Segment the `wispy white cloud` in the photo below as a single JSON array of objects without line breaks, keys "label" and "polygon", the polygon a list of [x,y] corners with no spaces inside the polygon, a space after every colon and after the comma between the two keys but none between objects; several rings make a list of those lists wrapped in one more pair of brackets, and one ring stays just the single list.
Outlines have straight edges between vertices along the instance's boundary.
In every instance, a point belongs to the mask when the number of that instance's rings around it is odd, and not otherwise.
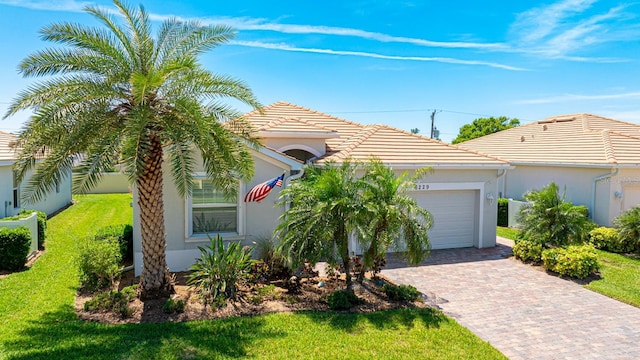
[{"label": "wispy white cloud", "polygon": [[434,62],[467,65],[476,65],[485,66],[515,71],[524,71],[527,69],[498,63],[473,60],[467,60],[443,57],[432,57],[404,56],[388,55],[366,52],[337,50],[327,49],[294,47],[286,44],[278,43],[267,43],[256,41],[232,41],[228,44],[235,45],[285,51],[326,54],[333,55],[355,56],[381,59],[405,61]]},{"label": "wispy white cloud", "polygon": [[594,13],[593,6],[598,0],[561,0],[552,4],[531,9],[518,15],[510,30],[512,48],[518,51],[546,57],[574,61],[607,62],[621,61],[620,59],[606,58],[593,58],[574,55],[584,50],[587,50],[595,44],[616,41],[635,41],[640,33],[640,27],[624,22],[631,16],[625,12],[626,6],[621,5],[609,8],[602,12]]},{"label": "wispy white cloud", "polygon": [[0,4],[31,9],[38,10],[58,11],[73,12],[80,12],[87,6],[92,4],[91,2],[68,0],[53,0],[49,1],[27,0],[0,0]]},{"label": "wispy white cloud", "polygon": [[613,100],[621,99],[625,99],[636,98],[640,99],[640,92],[625,92],[627,93],[607,94],[588,95],[580,94],[563,94],[563,95],[534,99],[523,100],[516,103],[520,104],[543,104],[564,102],[581,101]]}]

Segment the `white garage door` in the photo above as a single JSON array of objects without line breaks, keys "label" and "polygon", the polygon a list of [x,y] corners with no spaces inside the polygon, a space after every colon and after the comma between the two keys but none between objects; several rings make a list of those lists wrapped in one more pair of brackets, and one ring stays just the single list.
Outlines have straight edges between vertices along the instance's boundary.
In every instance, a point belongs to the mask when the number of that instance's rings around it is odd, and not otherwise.
[{"label": "white garage door", "polygon": [[462,247],[473,247],[474,239],[478,233],[478,215],[476,209],[476,205],[478,194],[478,190],[433,190],[435,191],[417,192],[414,195],[419,205],[427,209],[432,214],[433,220],[433,225],[429,233],[429,238],[433,249],[455,248]]}]

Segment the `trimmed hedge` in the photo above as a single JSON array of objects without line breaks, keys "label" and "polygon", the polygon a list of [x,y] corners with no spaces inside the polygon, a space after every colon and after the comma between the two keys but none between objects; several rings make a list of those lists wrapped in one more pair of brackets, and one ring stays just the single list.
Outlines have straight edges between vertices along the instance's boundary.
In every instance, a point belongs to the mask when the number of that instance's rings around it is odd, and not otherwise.
[{"label": "trimmed hedge", "polygon": [[635,241],[631,241],[627,238],[621,237],[618,230],[614,228],[600,227],[593,230],[589,233],[590,237],[590,242],[595,248],[615,253],[627,253],[632,252],[635,248]]},{"label": "trimmed hedge", "polygon": [[113,285],[120,275],[120,263],[122,259],[120,245],[117,238],[113,237],[112,238],[102,239],[102,241],[93,239],[87,239],[81,244],[79,256],[77,260],[80,271],[82,287],[92,291],[108,287]]},{"label": "trimmed hedge", "polygon": [[549,270],[559,274],[581,279],[585,278],[594,272],[598,270],[599,266],[596,253],[594,247],[590,245],[576,245],[563,248],[558,248],[543,250],[542,257],[544,267]]},{"label": "trimmed hedge", "polygon": [[498,198],[497,207],[497,226],[506,227],[508,226],[508,199],[506,198]]},{"label": "trimmed hedge", "polygon": [[512,248],[512,251],[515,257],[525,262],[529,262],[538,263],[542,261],[543,245],[539,242],[525,239],[521,239],[516,242]]},{"label": "trimmed hedge", "polygon": [[96,232],[93,239],[101,241],[108,239],[117,239],[120,249],[122,259],[133,259],[133,230],[131,225],[127,224],[119,224],[117,225],[112,225],[100,228]]},{"label": "trimmed hedge", "polygon": [[13,271],[22,269],[26,263],[29,252],[32,239],[30,232],[26,227],[19,227],[14,229],[0,228],[0,269]]},{"label": "trimmed hedge", "polygon": [[38,248],[43,249],[46,238],[47,218],[47,214],[44,212],[36,210],[22,209],[18,215],[29,215],[34,212],[37,214],[38,239]]}]

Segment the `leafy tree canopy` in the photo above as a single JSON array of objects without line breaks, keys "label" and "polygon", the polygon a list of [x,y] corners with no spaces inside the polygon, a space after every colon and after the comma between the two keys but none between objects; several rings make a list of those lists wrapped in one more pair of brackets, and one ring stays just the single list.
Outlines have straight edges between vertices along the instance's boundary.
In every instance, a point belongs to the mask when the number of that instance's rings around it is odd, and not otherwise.
[{"label": "leafy tree canopy", "polygon": [[520,121],[516,118],[508,118],[504,116],[498,117],[480,118],[476,119],[470,124],[466,124],[461,127],[458,135],[452,142],[452,144],[456,144],[477,138],[504,130],[512,128],[520,125]]}]

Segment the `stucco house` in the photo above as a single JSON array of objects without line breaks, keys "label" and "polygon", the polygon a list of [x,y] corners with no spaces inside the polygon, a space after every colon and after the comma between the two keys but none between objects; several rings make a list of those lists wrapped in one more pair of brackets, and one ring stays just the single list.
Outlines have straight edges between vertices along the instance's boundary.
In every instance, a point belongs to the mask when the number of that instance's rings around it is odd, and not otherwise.
[{"label": "stucco house", "polygon": [[[44,199],[36,203],[30,204],[22,204],[20,197],[21,189],[24,185],[24,180],[21,184],[16,181],[12,167],[15,161],[15,149],[11,146],[17,140],[17,136],[12,134],[0,131],[0,202],[0,218],[12,216],[20,212],[23,207],[43,211],[49,215],[63,208],[71,203],[71,174],[69,174],[55,190],[48,193]],[[28,177],[25,181],[28,181]]]},{"label": "stucco house", "polygon": [[561,189],[566,186],[566,198],[574,204],[587,206],[592,217],[599,225],[610,226],[613,219],[629,208],[640,205],[640,125],[584,113],[578,114],[555,116],[458,144],[460,147],[508,160],[516,168],[509,170],[499,183],[499,196],[521,200],[524,193],[530,190],[542,188],[554,180]]},{"label": "stucco house", "polygon": [[[429,166],[434,170],[423,177],[412,193],[421,205],[432,213],[435,222],[430,232],[430,239],[434,249],[461,247],[495,247],[498,181],[510,166],[508,162],[383,125],[363,125],[285,102],[278,102],[262,108],[262,113],[254,111],[243,116],[255,127],[263,146],[252,151],[255,163],[255,177],[251,182],[239,184],[239,196],[235,201],[229,202],[216,195],[202,173],[196,173],[197,187],[192,196],[185,199],[181,199],[169,178],[164,183],[165,223],[167,234],[167,261],[171,271],[186,270],[200,254],[197,248],[210,242],[201,227],[203,221],[209,221],[219,228],[211,234],[219,233],[227,240],[239,240],[248,245],[261,238],[270,238],[284,208],[274,206],[281,189],[276,187],[265,200],[259,203],[242,201],[245,194],[255,185],[285,173],[283,188],[304,174],[304,163],[341,162],[348,158],[365,161],[374,155],[398,172],[410,171]],[[140,273],[142,260],[138,208],[134,190],[134,259],[136,274]]]}]

